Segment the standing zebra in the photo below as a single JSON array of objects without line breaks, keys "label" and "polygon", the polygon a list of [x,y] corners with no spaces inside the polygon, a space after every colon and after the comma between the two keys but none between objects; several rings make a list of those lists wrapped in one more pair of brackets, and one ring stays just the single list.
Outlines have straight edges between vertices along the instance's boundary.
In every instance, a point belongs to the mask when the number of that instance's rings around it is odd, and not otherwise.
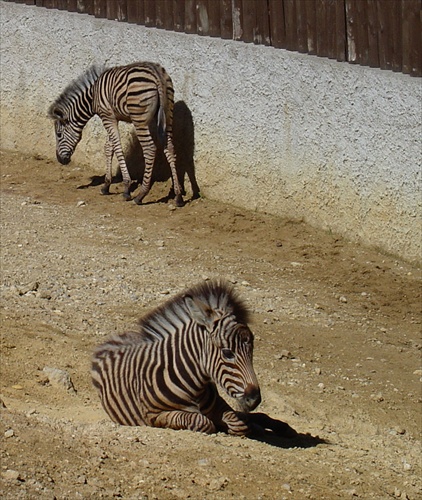
[{"label": "standing zebra", "polygon": [[[187,429],[209,433],[223,431],[236,435],[246,435],[252,430],[247,413],[258,406],[261,400],[260,389],[252,366],[253,335],[247,325],[248,312],[230,287],[220,282],[205,282],[176,296],[141,319],[137,331],[113,337],[94,351],[92,366],[93,383],[99,392],[103,407],[113,421],[125,425],[145,425],[178,429]],[[237,401],[244,413],[234,411],[217,392],[216,384]]]},{"label": "standing zebra", "polygon": [[105,151],[107,165],[104,185],[102,189],[102,194],[108,194],[112,178],[112,158],[115,153],[123,177],[124,187],[124,199],[130,200],[131,179],[125,161],[120,140],[118,125],[119,121],[133,122],[145,159],[145,170],[140,191],[134,200],[139,205],[150,190],[152,173],[156,152],[156,146],[151,135],[149,126],[154,118],[157,122],[159,135],[165,142],[164,152],[171,169],[173,186],[176,197],[175,201],[177,206],[183,206],[182,190],[177,176],[172,133],[174,94],[172,80],[163,67],[158,64],[147,62],[139,62],[130,65],[117,67],[105,70],[93,66],[85,73],[69,85],[50,107],[49,116],[54,120],[56,141],[56,153],[58,161],[63,164],[68,164],[75,149],[81,138],[83,129],[88,121],[96,114],[100,117],[107,132]]}]

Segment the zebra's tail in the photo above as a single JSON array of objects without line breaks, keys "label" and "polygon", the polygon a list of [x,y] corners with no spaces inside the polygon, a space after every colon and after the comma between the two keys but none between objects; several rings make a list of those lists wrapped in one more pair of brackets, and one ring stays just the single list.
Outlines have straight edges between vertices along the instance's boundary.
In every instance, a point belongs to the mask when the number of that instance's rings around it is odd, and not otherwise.
[{"label": "zebra's tail", "polygon": [[166,115],[164,107],[161,98],[160,99],[157,120],[158,137],[161,142],[164,143],[166,136]]}]

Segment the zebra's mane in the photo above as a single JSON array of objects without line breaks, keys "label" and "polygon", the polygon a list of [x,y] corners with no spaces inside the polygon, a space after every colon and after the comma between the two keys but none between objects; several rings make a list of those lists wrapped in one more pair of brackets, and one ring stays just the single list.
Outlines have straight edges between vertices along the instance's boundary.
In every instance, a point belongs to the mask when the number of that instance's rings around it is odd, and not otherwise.
[{"label": "zebra's mane", "polygon": [[213,280],[211,281],[206,281],[180,293],[144,316],[138,322],[138,338],[139,340],[139,333],[144,341],[153,341],[163,337],[152,334],[161,322],[171,321],[172,316],[185,316],[188,312],[185,300],[186,295],[205,303],[212,310],[217,309],[234,315],[239,323],[246,324],[248,323],[250,315],[248,310],[244,303],[229,284],[221,280]]},{"label": "zebra's mane", "polygon": [[60,110],[65,110],[68,106],[70,104],[92,85],[106,69],[104,66],[91,65],[84,73],[70,83],[53,103],[50,107],[48,113],[51,118],[56,118],[55,111]]}]

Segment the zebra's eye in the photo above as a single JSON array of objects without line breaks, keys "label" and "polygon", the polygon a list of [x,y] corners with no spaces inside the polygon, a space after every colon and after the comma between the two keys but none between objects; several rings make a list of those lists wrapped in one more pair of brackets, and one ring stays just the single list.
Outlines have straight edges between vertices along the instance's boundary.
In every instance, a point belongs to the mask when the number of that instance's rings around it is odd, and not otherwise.
[{"label": "zebra's eye", "polygon": [[235,357],[235,355],[233,351],[229,349],[224,348],[223,350],[222,348],[222,353],[224,358],[228,360],[233,360]]}]

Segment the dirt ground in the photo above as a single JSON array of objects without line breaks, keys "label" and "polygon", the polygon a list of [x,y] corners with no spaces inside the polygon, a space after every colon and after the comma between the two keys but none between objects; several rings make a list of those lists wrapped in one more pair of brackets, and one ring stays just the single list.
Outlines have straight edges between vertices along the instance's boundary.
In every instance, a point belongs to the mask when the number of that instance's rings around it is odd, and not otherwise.
[{"label": "dirt ground", "polygon": [[[76,189],[89,183],[93,173],[72,164],[65,168],[52,161],[3,152],[1,159],[1,393],[1,496],[6,499],[51,499],[104,498],[144,499],[251,499],[422,498],[421,461],[421,271],[399,260],[350,243],[337,236],[314,230],[305,224],[245,211],[202,198],[176,210],[171,203],[156,202],[168,191],[168,183],[156,183],[144,206],[122,201],[121,195],[101,196],[99,186]],[[259,440],[218,434],[209,436],[191,432],[117,426],[109,421],[91,384],[89,371],[91,350],[109,334],[128,330],[142,314],[187,287],[214,276],[227,278],[249,305],[254,319],[251,326],[256,336],[254,362],[264,399],[258,410],[290,424],[300,435],[292,440],[266,436]],[[68,388],[48,377],[45,367],[67,371],[73,385]],[[122,192],[122,184],[112,184],[112,193]]]}]

